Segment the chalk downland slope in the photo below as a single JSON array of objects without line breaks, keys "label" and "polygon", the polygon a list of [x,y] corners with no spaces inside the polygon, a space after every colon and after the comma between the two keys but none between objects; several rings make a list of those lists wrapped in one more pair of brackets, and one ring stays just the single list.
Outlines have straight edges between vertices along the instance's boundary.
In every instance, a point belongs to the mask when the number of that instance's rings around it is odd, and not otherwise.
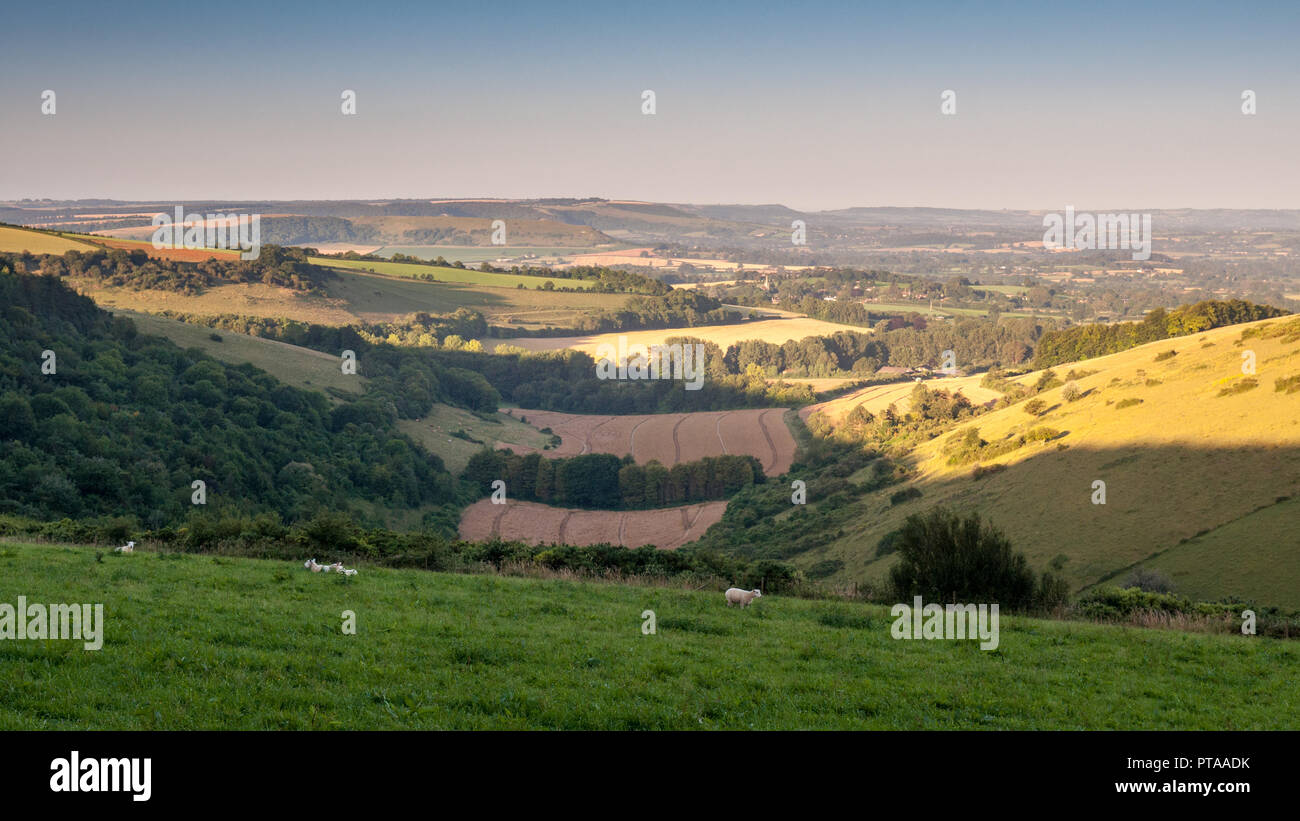
[{"label": "chalk downland slope", "polygon": [[[1300,491],[1300,318],[1292,316],[1217,329],[1052,369],[1062,378],[1072,370],[1090,372],[1077,380],[1083,398],[1066,402],[1059,387],[1041,394],[1049,409],[1037,418],[1025,412],[1023,403],[983,415],[917,448],[909,458],[915,478],[855,502],[854,524],[839,539],[797,558],[800,565],[839,558],[844,578],[882,578],[895,557],[876,555],[881,538],[900,527],[906,516],[939,504],[979,513],[1003,530],[1039,571],[1061,556],[1065,573],[1077,589],[1120,575],[1139,562],[1169,569],[1185,591],[1259,598],[1262,603],[1300,607],[1300,529],[1284,524]],[[952,436],[974,427],[983,441],[996,444],[1043,427],[1057,432],[1049,441],[1031,442],[1000,456],[951,465],[944,450]],[[908,487],[920,490],[922,497],[891,505],[890,495]],[[1257,374],[1242,374],[1243,353],[1254,353]],[[1093,504],[1094,482],[1105,482],[1106,504]],[[975,465],[996,471],[974,479]]]},{"label": "chalk downland slope", "polygon": [[[901,415],[910,409],[910,396],[917,383],[913,379],[889,384],[871,385],[832,400],[802,407],[799,412],[800,418],[806,421],[813,413],[820,412],[833,424],[839,423],[851,410],[860,405],[874,415],[878,415],[893,404]],[[974,406],[996,401],[1003,396],[999,391],[979,386],[984,375],[929,379],[923,381],[927,389],[963,394]]]},{"label": "chalk downland slope", "polygon": [[264,370],[281,381],[298,387],[323,391],[327,389],[357,395],[364,391],[365,377],[359,374],[343,374],[341,366],[341,359],[319,351],[282,342],[183,322],[164,317],[119,310],[118,315],[131,319],[142,334],[165,337],[183,348],[198,348],[208,355],[230,364],[250,363]]}]

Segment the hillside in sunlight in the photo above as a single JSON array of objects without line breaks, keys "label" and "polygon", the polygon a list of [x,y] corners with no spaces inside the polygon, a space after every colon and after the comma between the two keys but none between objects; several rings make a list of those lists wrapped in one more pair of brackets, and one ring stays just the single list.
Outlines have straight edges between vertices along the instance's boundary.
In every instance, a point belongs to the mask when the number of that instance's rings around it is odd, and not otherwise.
[{"label": "hillside in sunlight", "polygon": [[[1077,590],[1124,574],[1139,564],[1168,572],[1182,592],[1202,597],[1236,596],[1289,607],[1300,606],[1300,419],[1300,318],[1288,316],[1156,342],[1112,355],[1054,367],[1063,380],[1072,370],[1081,396],[1069,402],[1063,385],[1039,395],[1047,408],[1037,417],[1027,411],[1025,402],[984,414],[914,449],[908,460],[914,473],[906,484],[858,498],[851,522],[839,538],[796,559],[803,567],[833,559],[844,563],[837,575],[845,579],[882,578],[895,557],[878,549],[882,539],[901,526],[906,516],[939,504],[979,513],[1003,529],[1038,571],[1056,563]],[[921,496],[891,505],[891,497],[910,487]],[[1105,482],[1105,504],[1095,504],[1096,482]],[[1255,363],[1254,376],[1242,370],[1251,354]]]}]

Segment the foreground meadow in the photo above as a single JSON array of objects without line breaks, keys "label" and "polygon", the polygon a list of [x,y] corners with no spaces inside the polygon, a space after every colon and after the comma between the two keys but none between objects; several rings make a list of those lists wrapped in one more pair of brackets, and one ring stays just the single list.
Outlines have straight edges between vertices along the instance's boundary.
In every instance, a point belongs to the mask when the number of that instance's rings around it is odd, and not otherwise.
[{"label": "foreground meadow", "polygon": [[[0,543],[0,602],[103,602],[105,615],[104,647],[88,652],[76,641],[0,641],[0,729],[326,729],[330,728],[521,729],[851,728],[856,729],[1295,728],[1300,708],[1300,643],[1004,617],[997,651],[981,652],[973,641],[893,641],[886,607],[765,597],[749,610],[728,609],[718,592],[363,567],[355,578],[310,573],[294,562],[141,552],[123,557],[89,547]],[[657,635],[642,635],[642,611],[657,615]],[[356,613],[356,635],[340,631],[345,609]]]}]

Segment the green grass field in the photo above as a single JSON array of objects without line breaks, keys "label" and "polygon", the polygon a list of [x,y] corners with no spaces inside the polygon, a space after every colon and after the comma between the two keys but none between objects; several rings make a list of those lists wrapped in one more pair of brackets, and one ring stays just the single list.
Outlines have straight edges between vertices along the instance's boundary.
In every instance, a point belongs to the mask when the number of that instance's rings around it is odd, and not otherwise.
[{"label": "green grass field", "polygon": [[376,255],[388,257],[398,253],[423,259],[432,260],[440,256],[449,261],[473,262],[494,261],[500,258],[514,258],[530,254],[540,257],[563,257],[573,255],[616,251],[635,246],[623,244],[612,246],[433,246],[428,245],[406,246],[385,246],[376,251]]},{"label": "green grass field", "polygon": [[[997,651],[980,651],[975,641],[894,641],[885,607],[766,596],[749,610],[729,609],[715,592],[361,567],[355,578],[308,573],[299,562],[140,552],[123,557],[91,548],[0,543],[0,602],[103,603],[104,647],[87,652],[79,641],[0,640],[0,730],[97,729],[975,729],[1294,729],[1300,709],[1300,642],[1003,617]],[[657,635],[643,635],[641,613],[648,608],[657,614]],[[342,633],[344,610],[356,613],[356,635]]]},{"label": "green grass field", "polygon": [[1285,602],[1293,606],[1300,605],[1300,541],[1295,532],[1300,519],[1300,499],[1272,504],[1173,547],[1146,563],[1147,567],[1164,571],[1185,594],[1195,598],[1213,600],[1245,590],[1253,591],[1264,602]]},{"label": "green grass field", "polygon": [[[875,313],[897,312],[906,314],[915,312],[926,316],[931,313],[929,303],[878,303],[868,302],[863,305],[869,311]],[[987,309],[962,308],[936,304],[933,313],[940,314],[964,316],[987,316]],[[1047,315],[1047,311],[1036,314],[1024,312],[1005,312],[1000,315],[1006,318],[1030,317],[1038,315]]]},{"label": "green grass field", "polygon": [[[309,257],[311,262],[321,265],[358,271],[365,271],[392,276],[417,277],[426,274],[432,274],[438,282],[460,283],[503,288],[516,288],[521,284],[527,289],[539,289],[548,279],[543,277],[523,276],[479,272],[475,270],[417,264],[413,263],[377,262],[369,260],[347,260],[322,257]],[[593,281],[557,279],[549,279],[555,286],[585,289],[592,287]]]},{"label": "green grass field", "polygon": [[[497,413],[491,415],[490,421],[467,410],[435,402],[429,415],[419,420],[402,419],[397,422],[398,428],[431,452],[440,456],[452,474],[460,474],[472,456],[486,445],[495,448],[501,443],[521,445],[530,449],[541,450],[548,442],[549,436],[507,414]],[[451,434],[459,430],[479,442],[473,442]]]},{"label": "green grass field", "polygon": [[[328,387],[358,395],[364,387],[364,376],[343,374],[339,358],[317,351],[272,340],[182,322],[162,317],[127,311],[117,312],[134,321],[141,333],[168,338],[183,348],[199,348],[212,357],[231,364],[250,363],[288,384],[308,389],[323,390]],[[213,333],[221,337],[221,342],[212,338]]]},{"label": "green grass field", "polygon": [[339,277],[326,285],[329,298],[341,301],[355,317],[371,321],[396,317],[418,311],[449,313],[461,307],[479,311],[493,324],[509,324],[530,328],[546,326],[568,327],[580,316],[588,312],[620,309],[630,298],[625,294],[545,291],[488,286],[441,281],[430,283],[405,277],[372,275],[341,270]]}]

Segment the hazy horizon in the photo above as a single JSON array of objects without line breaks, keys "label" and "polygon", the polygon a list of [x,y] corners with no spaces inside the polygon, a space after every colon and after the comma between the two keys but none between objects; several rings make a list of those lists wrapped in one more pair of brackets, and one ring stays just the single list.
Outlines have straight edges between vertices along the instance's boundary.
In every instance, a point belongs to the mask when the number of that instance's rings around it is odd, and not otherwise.
[{"label": "hazy horizon", "polygon": [[[1300,170],[1292,135],[1300,129],[1300,81],[1293,58],[1300,7],[1280,4],[1090,4],[1089,19],[1119,21],[1101,37],[1088,34],[1078,11],[1017,2],[936,10],[827,3],[627,6],[563,3],[484,14],[462,6],[285,4],[271,10],[237,1],[191,16],[184,7],[148,2],[131,14],[89,3],[56,2],[7,10],[11,37],[0,74],[0,148],[9,159],[0,178],[0,199],[346,200],[430,198],[421,192],[465,191],[482,198],[586,197],[700,204],[781,204],[803,212],[855,207],[924,207],[993,210],[1058,210],[1065,207],[1300,209]],[[956,115],[940,114],[941,92],[956,91]],[[356,91],[356,115],[339,111],[344,89]],[[41,114],[41,93],[56,92],[56,114]],[[640,113],[645,89],[656,91],[656,114]],[[1257,94],[1257,114],[1243,115],[1241,93]],[[177,26],[189,26],[189,36],[168,35]]]}]

